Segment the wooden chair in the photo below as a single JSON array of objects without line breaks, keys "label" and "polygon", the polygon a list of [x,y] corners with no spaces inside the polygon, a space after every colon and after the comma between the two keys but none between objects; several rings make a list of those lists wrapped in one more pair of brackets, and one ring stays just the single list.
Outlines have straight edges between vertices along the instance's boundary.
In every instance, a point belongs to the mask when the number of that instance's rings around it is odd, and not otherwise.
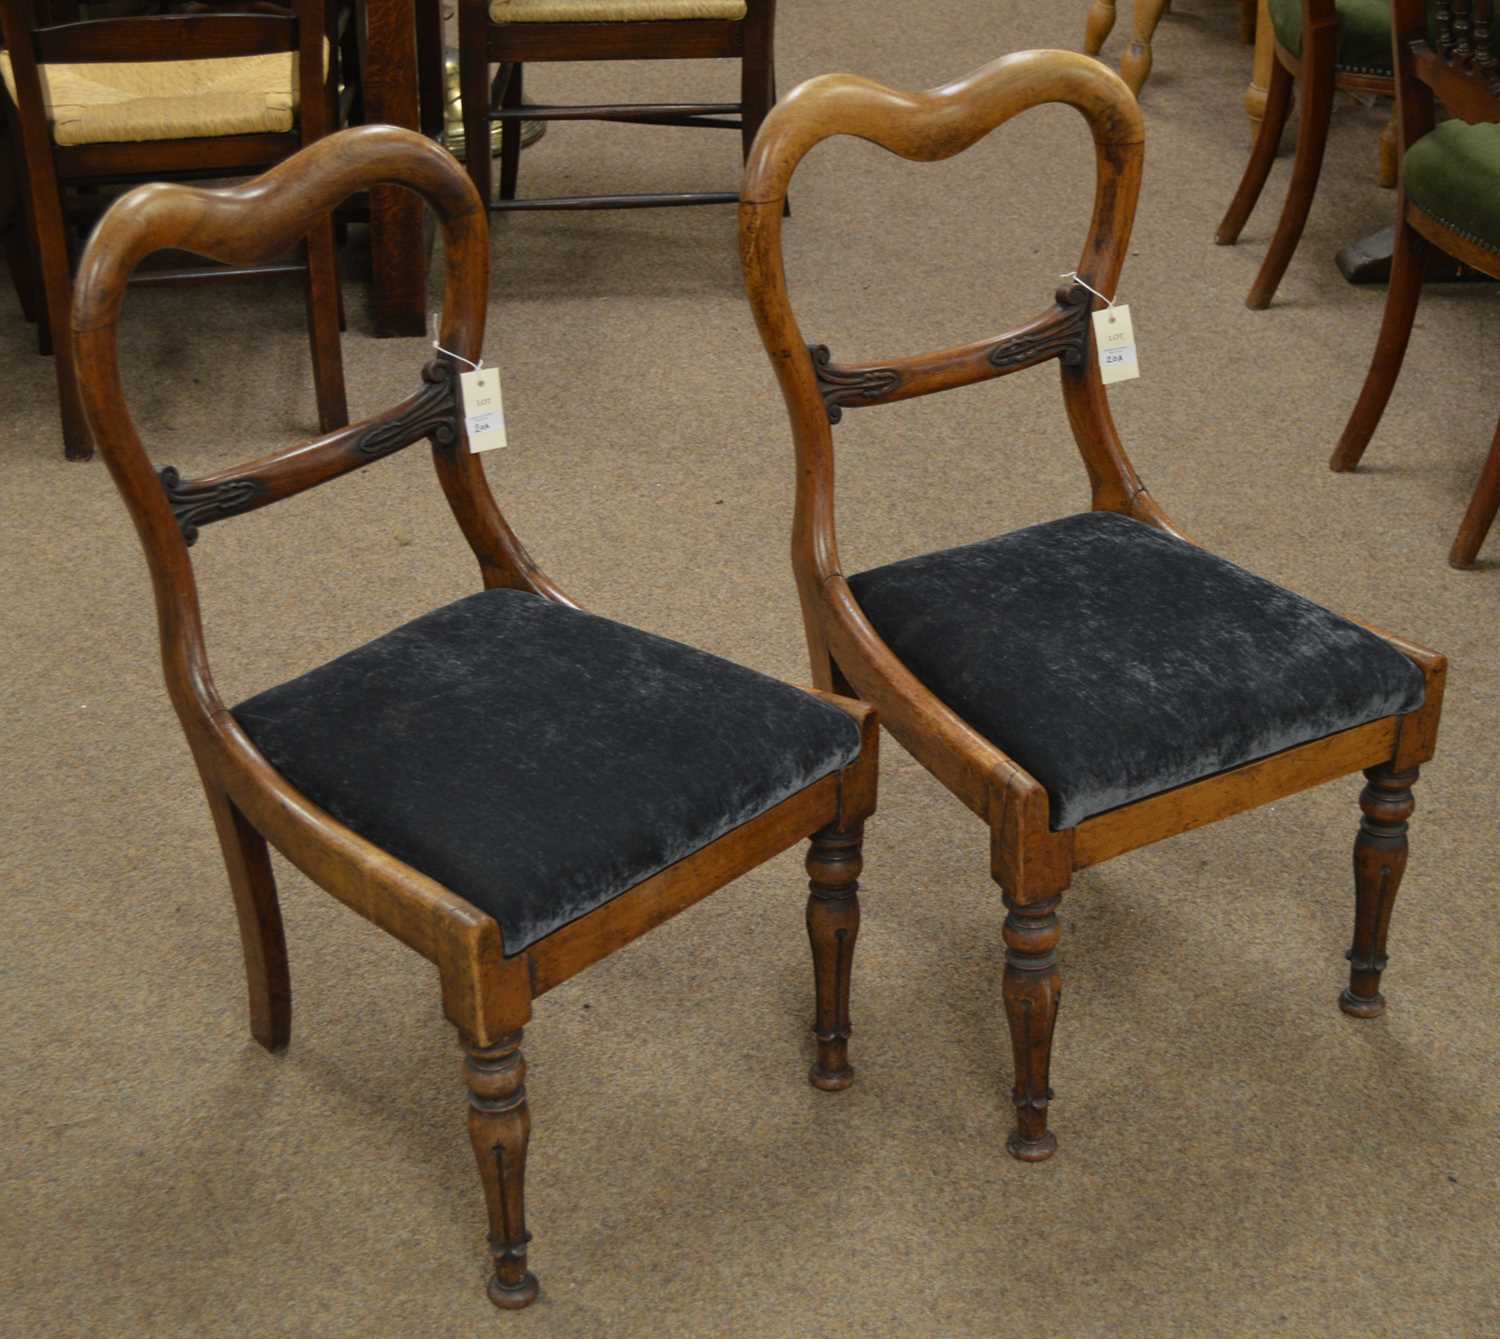
[{"label": "wooden chair", "polygon": [[[239,916],[255,1039],[274,1052],[289,1043],[291,989],[268,842],[324,889],[438,965],[444,1010],[465,1044],[470,1131],[489,1210],[495,1304],[519,1309],[538,1294],[528,1264],[522,1181],[530,1126],[520,1042],[535,998],[810,835],[808,923],[817,982],[815,1087],[847,1087],[848,989],[859,914],[856,894],[863,822],[875,808],[877,726],[865,705],[806,693],[695,650],[580,611],[531,561],[494,502],[455,399],[457,368],[480,360],[489,283],[486,215],[468,177],[449,154],[415,133],[377,125],[334,134],[248,184],[216,192],[166,184],[139,188],[111,207],[83,254],[72,321],[83,407],[146,550],[156,596],[167,685],[202,778]],[[383,182],[420,193],[440,216],[447,262],[439,358],[424,366],[416,393],[393,409],[306,444],[193,481],[153,467],[141,447],[120,386],[115,330],[127,275],[152,251],[185,246],[226,263],[249,264],[277,254],[349,194]],[[427,438],[442,489],[480,567],[483,589],[230,710],[219,697],[207,662],[189,548],[204,525],[259,508],[369,464]]]},{"label": "wooden chair", "polygon": [[[93,216],[97,202],[65,195],[85,188],[169,176],[229,176],[269,166],[325,134],[330,127],[332,94],[325,84],[324,0],[300,0],[285,13],[194,13],[36,24],[32,0],[0,0],[7,49],[0,65],[20,139],[48,330],[53,339],[66,456],[84,459],[93,453],[77,392],[77,373],[66,333],[71,290],[69,237],[74,219]],[[306,237],[304,261],[269,264],[266,273],[304,273],[319,421],[325,432],[348,422],[339,337],[339,291],[331,221],[317,220]],[[233,275],[199,266],[181,265],[140,276],[152,283],[187,283]],[[301,98],[297,88],[319,88],[319,97]]]},{"label": "wooden chair", "polygon": [[[870,701],[897,740],[990,827],[991,874],[1003,890],[1007,952],[1003,988],[1014,1053],[1018,1120],[1009,1151],[1029,1162],[1051,1156],[1056,1141],[1047,1127],[1049,1062],[1058,994],[1059,901],[1075,870],[1362,769],[1368,780],[1355,850],[1357,911],[1343,1011],[1364,1018],[1380,1013],[1387,923],[1406,857],[1406,826],[1418,767],[1434,750],[1446,661],[1407,641],[1364,629],[1194,546],[1147,492],[1118,439],[1096,363],[1088,286],[1113,295],[1129,242],[1142,162],[1143,118],[1127,87],[1098,61],[1056,51],[1015,54],[929,93],[904,93],[844,74],[812,80],[793,92],[768,116],[747,166],[740,232],[750,301],[788,407],[798,462],[792,554],[816,684]],[[938,353],[844,364],[804,340],[790,305],[781,250],[781,205],[797,165],[817,143],[839,134],[860,137],[912,161],[952,157],[1028,107],[1070,104],[1088,121],[1097,148],[1097,194],[1077,276],[1039,317],[1000,336]],[[835,522],[833,428],[844,411],[952,389],[1053,362],[1060,370],[1064,406],[1092,488],[1092,511],[846,577],[840,562]]]},{"label": "wooden chair", "polygon": [[[1394,9],[1401,180],[1397,206],[1396,244],[1383,320],[1373,360],[1355,408],[1329,463],[1335,472],[1354,470],[1377,427],[1401,369],[1432,247],[1481,273],[1500,279],[1500,83],[1491,0],[1456,0],[1435,9],[1430,34],[1424,0],[1396,0]],[[1458,570],[1472,567],[1500,506],[1500,431],[1499,427],[1448,559]],[[1441,100],[1453,118],[1437,124],[1434,101]]]},{"label": "wooden chair", "polygon": [[1291,106],[1294,84],[1300,82],[1302,90],[1296,154],[1286,200],[1266,257],[1245,301],[1248,307],[1261,310],[1270,304],[1302,235],[1320,175],[1336,89],[1393,97],[1389,0],[1269,0],[1269,12],[1276,38],[1265,109],[1242,180],[1218,229],[1215,241],[1222,246],[1235,243],[1257,202],[1269,174]]},{"label": "wooden chair", "polygon": [[[1132,40],[1121,59],[1120,74],[1137,97],[1149,77],[1153,62],[1152,39],[1164,13],[1171,8],[1171,0],[1134,0]],[[1085,54],[1097,56],[1114,27],[1116,20],[1116,0],[1092,0],[1087,14],[1084,47]],[[1248,44],[1255,41],[1257,0],[1238,0],[1240,11],[1240,38]]]},{"label": "wooden chair", "polygon": [[[776,0],[459,0],[460,73],[466,144],[487,143],[489,121],[503,124],[499,201],[492,199],[490,158],[483,154],[468,154],[467,167],[478,190],[493,210],[599,209],[737,203],[734,192],[662,193],[518,199],[516,193],[522,121],[581,120],[740,129],[745,154],[776,95],[773,50]],[[739,103],[658,103],[621,105],[522,105],[524,66],[540,61],[659,60],[686,58],[728,58],[740,61],[741,94]],[[489,64],[502,63],[492,92]]]},{"label": "wooden chair", "polygon": [[29,246],[25,203],[18,188],[14,128],[6,123],[5,107],[0,100],[0,242],[3,246],[6,263],[23,317],[30,323],[40,322],[41,305],[37,293],[37,284]]}]

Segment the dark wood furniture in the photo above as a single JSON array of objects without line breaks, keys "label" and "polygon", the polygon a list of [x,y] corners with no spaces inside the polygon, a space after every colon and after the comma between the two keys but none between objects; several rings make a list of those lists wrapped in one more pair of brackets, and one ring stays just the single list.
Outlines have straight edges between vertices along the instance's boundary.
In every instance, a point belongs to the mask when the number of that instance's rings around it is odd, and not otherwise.
[{"label": "dark wood furniture", "polygon": [[[876,802],[876,718],[865,705],[803,692],[689,648],[583,613],[536,567],[499,512],[455,399],[457,368],[480,359],[489,287],[486,211],[453,157],[418,134],[384,126],[338,132],[247,184],[213,192],[174,185],[142,186],[112,206],[89,243],[77,276],[72,325],[83,407],[143,542],[155,590],[166,684],[197,764],[223,851],[242,935],[254,1038],[273,1052],[288,1045],[291,1011],[287,958],[267,843],[328,892],[437,964],[444,1010],[465,1043],[470,1130],[489,1211],[495,1304],[522,1308],[538,1293],[528,1265],[522,1182],[530,1124],[520,1044],[535,998],[800,840],[811,837],[808,919],[817,985],[815,1087],[847,1087],[848,989],[857,926],[861,831]],[[439,342],[446,355],[423,367],[416,394],[395,408],[319,439],[198,480],[155,468],[142,449],[119,382],[116,328],[128,275],[155,250],[186,247],[226,263],[253,264],[290,246],[347,196],[381,182],[425,197],[440,220],[447,264]],[[189,548],[205,525],[270,504],[372,463],[424,438],[454,516],[478,561],[484,589],[231,710],[218,695],[207,659]]]},{"label": "dark wood furniture", "polygon": [[[77,371],[66,332],[71,292],[70,240],[77,217],[91,218],[97,202],[72,198],[82,188],[170,176],[232,175],[274,164],[328,132],[333,93],[325,79],[325,12],[322,0],[297,0],[292,13],[208,13],[101,19],[37,26],[31,0],[3,0],[0,6],[16,98],[9,110],[19,129],[33,237],[56,366],[65,451],[71,459],[86,459],[93,451],[77,392]],[[180,119],[163,112],[139,132],[153,138],[122,138],[147,118],[116,127],[85,121],[65,137],[50,122],[50,105],[58,96],[59,67],[142,65],[236,57],[265,57],[286,52],[299,88],[319,90],[319,96],[298,98],[287,117],[291,128],[214,134],[213,126],[270,123],[275,117],[245,116],[236,99],[197,93],[175,100]],[[271,263],[265,273],[304,273],[319,422],[325,431],[348,423],[341,355],[338,279],[331,219],[307,231],[304,259]],[[243,275],[190,264],[142,276],[151,281],[180,283]],[[136,104],[116,103],[104,119],[130,106],[161,107],[144,97]],[[44,99],[41,67],[48,67],[49,96]]]},{"label": "dark wood furniture", "polygon": [[[362,73],[363,119],[368,124],[389,124],[437,136],[442,124],[442,18],[439,0],[361,0],[364,20],[360,27],[363,46]],[[421,336],[427,328],[428,237],[422,203],[408,192],[381,186],[369,199],[369,241],[371,256],[371,313],[376,337]]]},{"label": "dark wood furniture", "polygon": [[[739,129],[745,153],[775,98],[774,49],[775,0],[460,0],[460,65],[466,143],[486,143],[490,120],[499,120],[503,127],[499,200],[492,198],[490,158],[470,154],[467,168],[482,196],[494,210],[623,208],[737,203],[735,192],[659,193],[518,199],[516,193],[522,121],[597,120],[629,123]],[[659,103],[620,105],[521,105],[525,65],[543,61],[726,58],[740,61],[741,94],[739,103]],[[490,64],[501,62],[500,77],[492,90]]]},{"label": "dark wood furniture", "polygon": [[[1163,16],[1171,7],[1171,0],[1133,0],[1132,39],[1120,62],[1120,73],[1132,92],[1138,95],[1149,77],[1153,63],[1152,38]],[[1086,54],[1097,56],[1116,23],[1116,0],[1092,0],[1087,13],[1084,48]],[[1256,0],[1238,0],[1241,39],[1248,44],[1256,40]]]},{"label": "dark wood furniture", "polygon": [[[1030,106],[1064,102],[1081,112],[1094,135],[1098,170],[1092,220],[1076,275],[1104,295],[1114,293],[1131,232],[1143,154],[1143,116],[1125,85],[1101,64],[1079,54],[1029,51],[1006,58],[932,92],[904,93],[847,75],[815,79],[789,94],[769,115],[747,164],[740,234],[749,298],[790,414],[798,471],[791,549],[816,684],[872,703],[895,738],[989,826],[992,875],[1004,892],[1006,959],[1003,988],[1014,1052],[1017,1125],[1008,1147],[1021,1160],[1046,1159],[1056,1146],[1047,1126],[1049,1061],[1059,989],[1059,901],[1075,870],[1362,769],[1368,778],[1356,851],[1356,920],[1344,1012],[1366,1018],[1381,1012],[1386,928],[1406,857],[1406,828],[1418,766],[1433,754],[1445,676],[1444,658],[1400,638],[1369,632],[1205,552],[1183,537],[1143,485],[1117,436],[1096,362],[1088,291],[1066,284],[1049,310],[1001,336],[937,353],[843,364],[803,338],[789,301],[781,245],[782,205],[796,166],[815,145],[835,135],[859,136],[912,161],[950,158]],[[844,412],[980,382],[1055,361],[1067,414],[1092,489],[1092,511],[990,540],[847,577],[840,562],[835,520],[833,426]]]},{"label": "dark wood furniture", "polygon": [[[1397,204],[1396,243],[1383,320],[1373,360],[1358,400],[1329,464],[1336,473],[1355,469],[1379,423],[1402,366],[1426,272],[1440,252],[1485,275],[1500,279],[1500,224],[1486,202],[1500,197],[1500,61],[1494,51],[1493,0],[1454,0],[1435,9],[1431,34],[1424,0],[1394,0],[1396,78],[1402,179]],[[1472,567],[1500,506],[1500,431],[1499,427],[1448,558],[1458,570]],[[1434,102],[1441,101],[1454,119],[1439,126]]]},{"label": "dark wood furniture", "polygon": [[[1390,66],[1388,30],[1370,23],[1372,0],[1344,0],[1345,13],[1337,0],[1272,0],[1270,16],[1274,23],[1274,53],[1264,111],[1242,179],[1215,236],[1219,245],[1235,244],[1257,202],[1268,177],[1292,103],[1294,85],[1301,86],[1301,106],[1295,159],[1285,204],[1264,261],[1245,301],[1248,307],[1261,310],[1270,304],[1302,235],[1320,175],[1336,90],[1357,91],[1390,98],[1395,92]],[[1301,43],[1295,52],[1287,42]]]}]

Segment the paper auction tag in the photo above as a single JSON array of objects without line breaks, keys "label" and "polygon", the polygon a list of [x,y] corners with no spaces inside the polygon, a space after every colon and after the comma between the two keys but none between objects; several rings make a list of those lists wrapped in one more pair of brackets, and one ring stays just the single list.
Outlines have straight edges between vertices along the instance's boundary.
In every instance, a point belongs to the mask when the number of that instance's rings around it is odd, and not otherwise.
[{"label": "paper auction tag", "polygon": [[498,370],[494,368],[478,368],[461,374],[459,380],[465,418],[465,427],[471,452],[477,453],[488,450],[502,448],[508,445],[504,421],[502,397]]},{"label": "paper auction tag", "polygon": [[1098,353],[1102,382],[1107,385],[1140,376],[1129,306],[1121,304],[1107,307],[1093,313],[1095,341]]}]

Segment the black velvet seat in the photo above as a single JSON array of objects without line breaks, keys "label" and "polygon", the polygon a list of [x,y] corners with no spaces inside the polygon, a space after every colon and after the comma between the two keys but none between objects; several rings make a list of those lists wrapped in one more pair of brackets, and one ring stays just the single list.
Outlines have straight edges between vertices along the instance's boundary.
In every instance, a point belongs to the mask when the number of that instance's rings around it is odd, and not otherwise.
[{"label": "black velvet seat", "polygon": [[1115,513],[1095,512],[1065,518],[978,543],[899,562],[850,577],[850,586],[871,623],[906,666],[964,721],[1027,769],[1050,792],[1052,828],[1069,828],[1092,815],[1387,715],[1411,711],[1423,703],[1423,675],[1417,666],[1388,643],[1324,609],[1199,548]]},{"label": "black velvet seat", "polygon": [[860,732],[852,717],[806,693],[706,653],[525,593],[497,588],[462,599],[238,706],[233,714],[271,763],[303,792],[355,831],[475,904],[501,923],[507,953],[516,953],[852,761],[860,752]]}]

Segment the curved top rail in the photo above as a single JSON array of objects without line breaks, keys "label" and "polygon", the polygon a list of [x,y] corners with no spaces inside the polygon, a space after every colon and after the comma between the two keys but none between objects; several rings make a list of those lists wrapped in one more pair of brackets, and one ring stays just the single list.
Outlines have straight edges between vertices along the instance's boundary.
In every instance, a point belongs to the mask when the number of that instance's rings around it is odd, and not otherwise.
[{"label": "curved top rail", "polygon": [[831,74],[808,80],[791,92],[767,115],[747,163],[742,200],[749,204],[781,202],[798,163],[817,143],[840,134],[861,138],[912,161],[936,161],[957,155],[1022,111],[1038,105],[1058,102],[1073,106],[1086,117],[1098,147],[1144,143],[1144,120],[1137,102],[1120,79],[1094,58],[1063,51],[1028,51],[1005,56],[952,83],[925,91],[896,90],[857,75]]},{"label": "curved top rail", "polygon": [[444,231],[447,255],[442,343],[463,356],[477,355],[483,331],[488,271],[485,210],[466,174],[456,171],[451,157],[420,134],[390,126],[366,126],[329,136],[242,185],[211,189],[159,182],[134,189],[113,204],[101,221],[81,261],[75,285],[71,327],[84,336],[116,324],[128,276],[143,259],[162,249],[182,249],[225,264],[247,265],[263,262],[289,250],[307,231],[313,221],[352,194],[376,185],[401,185],[421,195],[434,210]]},{"label": "curved top rail", "polygon": [[[167,490],[143,449],[123,392],[118,364],[117,325],[129,275],[148,255],[163,249],[186,250],[218,262],[241,265],[264,262],[290,250],[318,219],[354,192],[385,184],[405,187],[421,195],[439,216],[447,264],[439,343],[459,359],[479,361],[486,317],[489,255],[486,211],[471,181],[451,156],[420,134],[388,126],[366,126],[325,137],[251,181],[219,190],[160,183],[137,187],[111,205],[90,239],[76,277],[70,322],[81,397],[94,439],[130,511],[144,548],[155,590],[164,669],[169,691],[192,740],[223,709],[208,668],[188,545]],[[465,453],[461,461],[438,462],[442,485],[491,585],[511,580],[512,556],[524,558],[489,492],[477,460]],[[327,441],[357,437],[360,424]],[[303,447],[282,454],[295,458]]]}]

